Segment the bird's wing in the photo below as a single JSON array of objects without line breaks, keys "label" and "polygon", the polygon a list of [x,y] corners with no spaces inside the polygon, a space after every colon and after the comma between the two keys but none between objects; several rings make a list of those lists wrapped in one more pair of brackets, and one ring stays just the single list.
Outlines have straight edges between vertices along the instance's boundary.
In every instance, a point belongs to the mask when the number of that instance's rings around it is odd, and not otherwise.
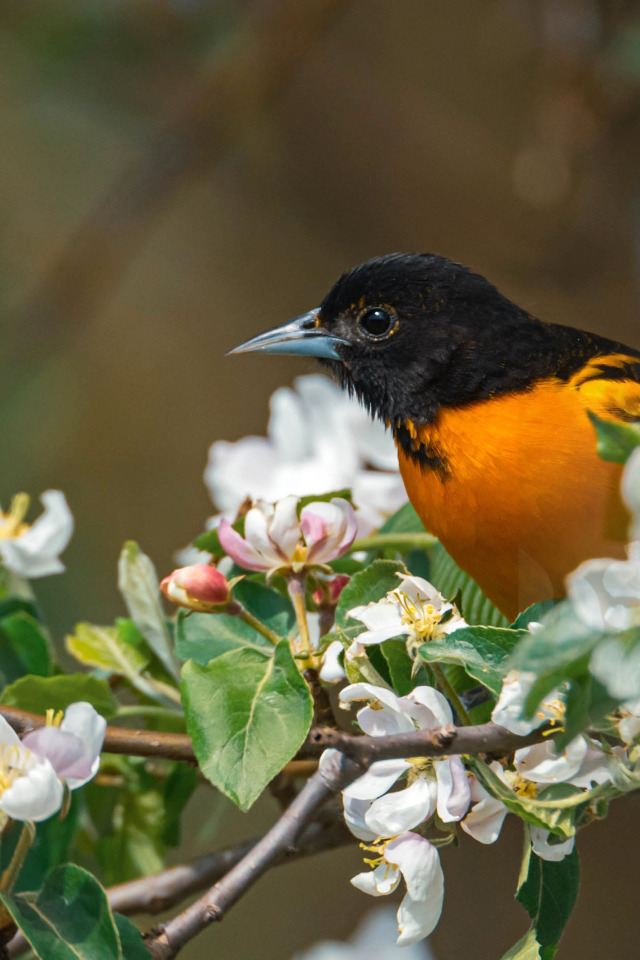
[{"label": "bird's wing", "polygon": [[591,411],[601,418],[630,422],[640,421],[640,357],[622,353],[617,353],[593,358],[572,379],[571,384],[579,392],[580,398],[586,409]]}]

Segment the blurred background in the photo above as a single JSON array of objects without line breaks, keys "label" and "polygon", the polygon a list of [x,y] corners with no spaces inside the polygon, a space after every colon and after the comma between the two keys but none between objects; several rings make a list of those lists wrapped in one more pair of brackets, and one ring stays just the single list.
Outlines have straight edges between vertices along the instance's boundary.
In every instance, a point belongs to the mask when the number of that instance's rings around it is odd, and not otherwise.
[{"label": "blurred background", "polygon": [[[124,612],[115,587],[115,563],[123,540],[136,538],[164,575],[172,569],[172,553],[199,533],[212,508],[201,478],[210,442],[264,432],[271,391],[314,366],[302,360],[224,357],[235,344],[316,305],[340,273],[370,256],[398,250],[436,251],[474,267],[532,313],[639,345],[638,294],[640,279],[640,6],[628,0],[238,0],[23,0],[0,5],[0,314],[3,324],[0,363],[0,503],[19,490],[63,489],[76,516],[77,532],[65,556],[67,575],[42,581],[38,591],[58,638],[79,619],[107,622]],[[286,958],[321,937],[346,937],[373,902],[347,886],[360,861],[356,849],[277,869],[218,926],[190,946],[184,957]],[[517,877],[520,840],[514,823],[496,848],[483,848],[467,839],[443,855],[448,890],[443,918],[431,941],[437,960],[495,959],[525,931],[525,913],[511,901]],[[618,801],[611,818],[582,837],[584,889],[559,954],[569,960],[637,956],[635,921],[628,904],[638,901],[636,800]],[[202,851],[212,803],[222,826],[216,844],[253,835],[274,820],[275,804],[265,797],[249,817],[230,812],[206,790],[194,800],[193,835],[174,859]]]}]

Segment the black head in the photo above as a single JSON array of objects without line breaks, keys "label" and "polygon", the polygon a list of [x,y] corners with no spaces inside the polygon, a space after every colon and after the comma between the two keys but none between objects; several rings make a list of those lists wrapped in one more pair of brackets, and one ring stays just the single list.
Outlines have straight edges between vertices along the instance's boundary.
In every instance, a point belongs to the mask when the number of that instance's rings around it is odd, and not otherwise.
[{"label": "black head", "polygon": [[369,260],[342,276],[315,310],[240,347],[239,351],[261,349],[272,352],[312,354],[321,358],[348,391],[357,395],[370,411],[396,428],[408,419],[417,423],[432,421],[441,406],[458,406],[502,393],[526,389],[544,374],[568,375],[584,361],[585,350],[596,341],[587,334],[542,323],[500,294],[485,278],[448,259],[430,254],[394,254]]}]

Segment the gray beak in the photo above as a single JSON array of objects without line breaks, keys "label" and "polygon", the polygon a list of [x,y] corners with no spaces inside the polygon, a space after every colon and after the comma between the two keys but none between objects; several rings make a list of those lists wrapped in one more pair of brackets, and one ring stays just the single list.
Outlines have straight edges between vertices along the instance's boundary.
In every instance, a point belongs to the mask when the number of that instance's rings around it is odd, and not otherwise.
[{"label": "gray beak", "polygon": [[235,354],[254,352],[264,352],[282,355],[305,355],[337,360],[342,359],[336,348],[341,344],[348,345],[347,341],[330,335],[315,325],[320,309],[316,308],[276,328],[261,334],[233,349],[228,353]]}]

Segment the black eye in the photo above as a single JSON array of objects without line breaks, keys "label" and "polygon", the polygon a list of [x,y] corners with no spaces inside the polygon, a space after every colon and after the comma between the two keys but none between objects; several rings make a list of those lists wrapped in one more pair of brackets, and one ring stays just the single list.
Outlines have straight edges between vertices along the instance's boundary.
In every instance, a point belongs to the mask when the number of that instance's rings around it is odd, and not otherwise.
[{"label": "black eye", "polygon": [[360,326],[365,334],[372,339],[382,339],[389,335],[395,329],[396,323],[396,317],[391,311],[383,308],[375,308],[367,311],[360,317],[359,322]]}]

